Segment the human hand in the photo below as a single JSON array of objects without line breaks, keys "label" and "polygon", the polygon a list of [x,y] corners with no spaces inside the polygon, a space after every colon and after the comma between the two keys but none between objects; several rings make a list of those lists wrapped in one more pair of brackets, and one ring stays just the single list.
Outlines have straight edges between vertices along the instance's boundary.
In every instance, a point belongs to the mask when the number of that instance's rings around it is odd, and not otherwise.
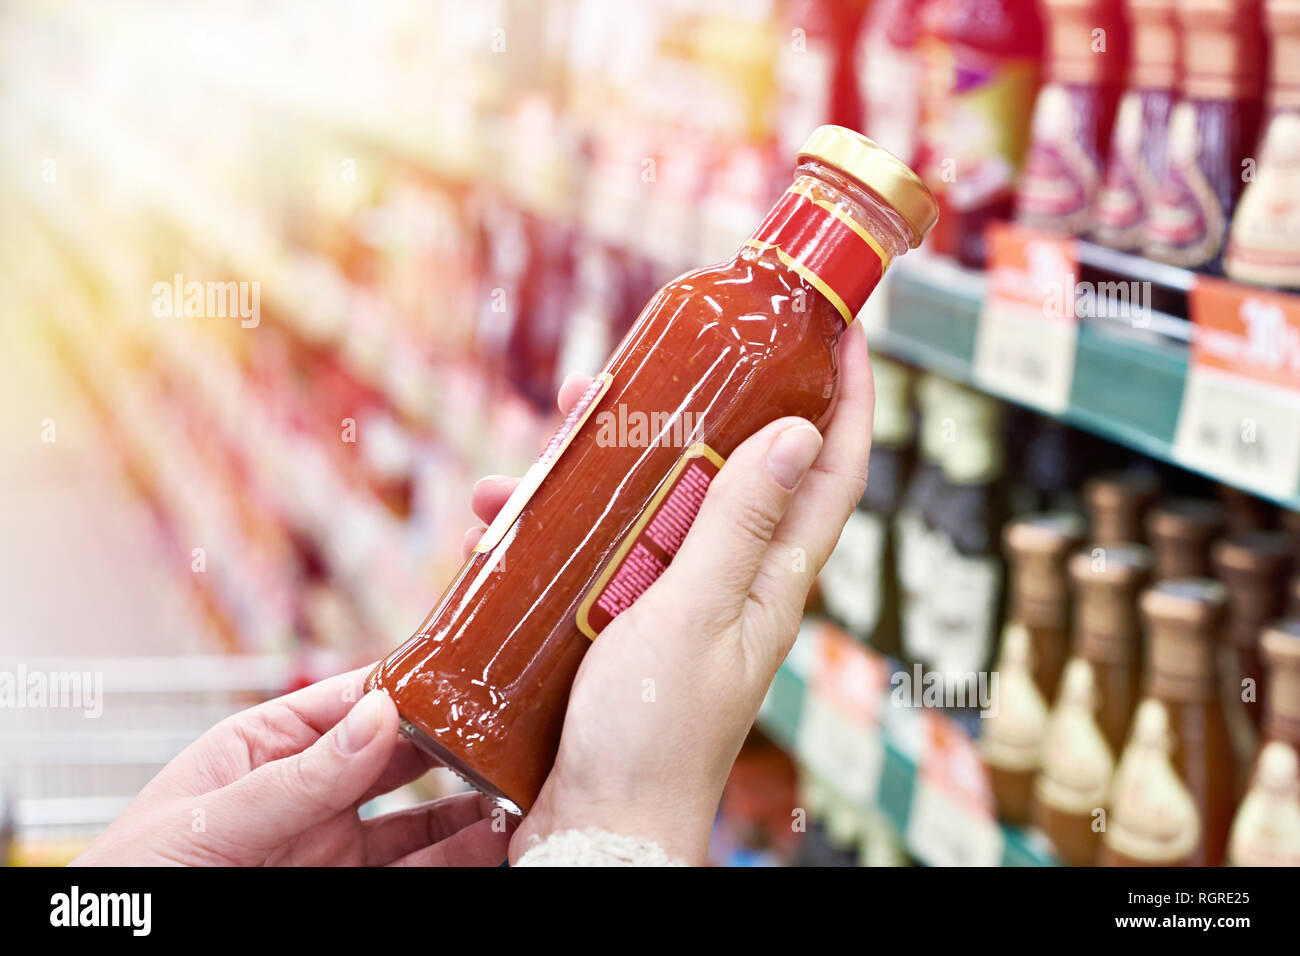
[{"label": "human hand", "polygon": [[[865,335],[855,326],[842,339],[838,401],[824,438],[804,419],[783,418],[768,425],[738,447],[712,483],[696,521],[666,573],[596,638],[581,664],[570,695],[557,760],[534,805],[510,844],[512,863],[547,834],[590,827],[655,841],[675,859],[702,862],[722,788],[774,674],[795,640],[809,590],[866,486],[875,393]],[[514,489],[516,479],[490,476],[476,484],[471,502],[476,515],[489,524]],[[559,406],[566,413],[592,380],[571,375],[560,391]],[[467,554],[486,528],[478,525],[465,535]]]},{"label": "human hand", "polygon": [[392,700],[377,690],[357,700],[369,667],[343,674],[241,712],[216,725],[168,764],[73,864],[82,865],[500,865],[516,822],[485,797],[468,792],[362,821],[357,811],[364,802],[422,776],[432,764],[413,744],[398,735],[398,717]]}]

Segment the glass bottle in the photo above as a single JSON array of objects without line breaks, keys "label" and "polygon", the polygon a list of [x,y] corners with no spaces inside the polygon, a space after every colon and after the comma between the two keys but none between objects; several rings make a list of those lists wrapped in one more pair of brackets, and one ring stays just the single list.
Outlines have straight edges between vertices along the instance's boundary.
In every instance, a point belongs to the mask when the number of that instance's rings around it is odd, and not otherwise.
[{"label": "glass bottle", "polygon": [[1132,732],[1114,775],[1110,797],[1110,809],[1097,862],[1103,866],[1176,866],[1191,863],[1202,839],[1200,814],[1195,798],[1184,782],[1171,755],[1176,745],[1168,711],[1160,699],[1148,698],[1141,703],[1135,715]]},{"label": "glass bottle", "polygon": [[[1224,667],[1225,699],[1230,701],[1230,712],[1247,716],[1254,727],[1259,727],[1266,705],[1268,689],[1259,646],[1261,630],[1285,612],[1286,586],[1291,568],[1290,540],[1284,532],[1256,532],[1224,539],[1215,545],[1212,556],[1217,576],[1227,587],[1228,609],[1225,631],[1226,642]],[[1249,746],[1239,745],[1239,752],[1245,752]]]},{"label": "glass bottle", "polygon": [[943,220],[931,239],[931,247],[974,269],[985,267],[984,235],[987,222],[1012,218],[1014,189],[1027,153],[1031,110],[1041,81],[1043,31],[1037,0],[931,0],[923,12],[920,44],[926,72],[922,86],[922,145],[920,172],[936,188]]},{"label": "glass bottle", "polygon": [[1031,650],[1031,669],[1037,686],[1045,701],[1054,702],[1060,676],[1069,650],[1070,588],[1065,566],[1069,556],[1083,541],[1084,523],[1076,514],[1055,512],[1018,519],[1007,526],[1004,539],[1010,574],[1008,628],[1021,628],[1028,634]]},{"label": "glass bottle", "polygon": [[1219,865],[1223,859],[1236,793],[1234,756],[1223,708],[1216,660],[1227,597],[1224,586],[1209,579],[1185,579],[1162,582],[1142,594],[1141,608],[1147,632],[1149,649],[1145,673],[1144,700],[1158,702],[1166,714],[1173,744],[1172,763],[1179,779],[1193,798],[1200,823],[1200,835],[1187,861],[1193,865]]},{"label": "glass bottle", "polygon": [[1103,184],[1096,205],[1092,237],[1097,243],[1126,252],[1141,249],[1160,174],[1165,166],[1169,120],[1176,102],[1179,65],[1174,0],[1125,0],[1130,27],[1128,87],[1120,101],[1112,133]]},{"label": "glass bottle", "polygon": [[1074,866],[1090,866],[1094,864],[1100,844],[1100,820],[1104,819],[1106,801],[1113,774],[1115,758],[1096,720],[1097,691],[1092,670],[1086,661],[1076,657],[1068,663],[1063,674],[1060,695],[1048,719],[1043,742],[1041,770],[1034,780],[1030,809],[1030,822],[1048,837],[1064,863]]},{"label": "glass bottle", "polygon": [[859,99],[862,109],[861,130],[910,165],[915,165],[918,159],[921,116],[922,60],[918,45],[926,0],[878,0],[870,5],[859,36],[856,54]]},{"label": "glass bottle", "polygon": [[1264,631],[1260,639],[1261,651],[1269,678],[1270,693],[1264,709],[1264,716],[1261,727],[1261,742],[1266,745],[1275,742],[1289,745],[1300,757],[1300,615],[1277,621]]},{"label": "glass bottle", "polygon": [[1028,157],[1017,187],[1016,219],[1025,225],[1067,235],[1082,235],[1091,228],[1093,203],[1101,182],[1102,166],[1121,92],[1127,57],[1127,36],[1121,0],[1042,0],[1047,32],[1046,82],[1035,103]]},{"label": "glass bottle", "polygon": [[1268,743],[1262,750],[1256,775],[1236,814],[1230,834],[1226,863],[1236,866],[1300,866],[1300,763],[1294,749],[1279,743]]},{"label": "glass bottle", "polygon": [[918,460],[909,480],[894,522],[894,534],[897,550],[897,576],[899,588],[899,639],[901,656],[907,663],[927,665],[931,652],[930,632],[927,622],[927,596],[933,570],[933,557],[937,548],[934,534],[926,524],[926,515],[933,512],[943,484],[941,456],[946,446],[946,422],[941,412],[945,395],[958,387],[954,383],[933,374],[928,374],[919,381],[916,391],[919,416]]},{"label": "glass bottle", "polygon": [[1084,497],[1088,511],[1090,529],[1089,538],[1094,545],[1103,546],[1141,543],[1145,540],[1144,517],[1158,493],[1159,485],[1156,476],[1149,471],[1129,470],[1094,477],[1084,485]]},{"label": "glass bottle", "polygon": [[1265,0],[1265,20],[1271,39],[1268,113],[1253,179],[1247,183],[1233,218],[1224,263],[1225,274],[1239,281],[1282,288],[1300,288],[1300,102],[1300,5],[1291,0]]},{"label": "glass bottle", "polygon": [[992,707],[986,709],[982,716],[979,747],[989,773],[999,818],[1010,825],[1019,826],[1029,822],[1034,779],[1040,767],[1049,713],[1048,705],[1038,688],[1031,669],[1032,650],[1028,633],[1022,628],[1009,628],[1003,638],[996,669],[997,681]]},{"label": "glass bottle", "polygon": [[1209,552],[1213,542],[1224,530],[1224,510],[1215,502],[1205,499],[1172,499],[1161,502],[1149,512],[1146,521],[1148,540],[1153,552],[1153,580],[1157,582],[1169,579],[1207,577],[1213,574]]},{"label": "glass bottle", "polygon": [[1070,558],[1069,570],[1074,589],[1074,621],[1073,654],[1091,665],[1098,700],[1096,720],[1113,754],[1118,756],[1123,746],[1139,699],[1142,670],[1142,649],[1137,597],[1147,582],[1152,567],[1149,549],[1137,545],[1113,545],[1103,549],[1081,552]]},{"label": "glass bottle", "polygon": [[393,697],[406,735],[484,792],[527,810],[553,764],[571,682],[592,640],[664,571],[692,522],[710,481],[740,442],[770,422],[792,414],[824,426],[836,392],[838,342],[892,258],[919,244],[938,213],[932,196],[913,172],[865,137],[839,127],[822,127],[800,151],[793,184],[730,260],[684,274],[659,291],[544,450],[417,633],[376,667],[367,683]]},{"label": "glass bottle", "polygon": [[924,516],[933,543],[924,594],[929,660],[932,669],[942,674],[945,687],[967,689],[966,700],[974,700],[974,680],[991,665],[1002,612],[1004,580],[999,544],[1006,511],[1001,404],[967,388],[954,388],[931,410],[939,416],[942,441],[942,483]]},{"label": "glass bottle", "polygon": [[1152,258],[1185,268],[1219,274],[1230,219],[1244,187],[1244,164],[1253,158],[1260,126],[1263,70],[1266,55],[1259,0],[1179,0],[1177,8],[1182,50],[1182,73],[1179,101],[1170,118],[1166,164],[1160,178],[1146,236],[1145,253]]},{"label": "glass bottle", "polygon": [[911,375],[905,367],[876,355],[872,361],[876,395],[868,483],[864,496],[846,524],[836,546],[818,577],[825,608],[843,629],[883,653],[896,657],[899,652],[899,603],[894,524],[906,488],[914,452],[914,423],[910,401]]}]

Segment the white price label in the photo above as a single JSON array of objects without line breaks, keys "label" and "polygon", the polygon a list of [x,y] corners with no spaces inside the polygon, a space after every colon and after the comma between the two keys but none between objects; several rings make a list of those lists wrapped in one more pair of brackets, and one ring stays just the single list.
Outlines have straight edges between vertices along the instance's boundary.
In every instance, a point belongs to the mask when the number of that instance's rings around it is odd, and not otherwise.
[{"label": "white price label", "polygon": [[973,813],[967,802],[956,798],[941,788],[918,778],[908,817],[905,840],[908,847],[919,860],[934,866],[999,866],[1002,860],[1004,840],[1000,826],[991,818]]},{"label": "white price label", "polygon": [[1072,323],[1045,321],[1041,312],[1006,302],[988,302],[982,311],[976,338],[973,371],[974,381],[979,387],[1019,402],[1053,413],[1062,412],[1068,406],[1072,384],[1077,341],[1077,326]]},{"label": "white price label", "polygon": [[1300,487],[1300,394],[1291,393],[1227,374],[1195,368],[1189,372],[1175,435],[1174,454],[1179,462],[1211,473],[1236,485],[1277,496],[1293,496]]},{"label": "white price label", "polygon": [[976,335],[973,378],[981,388],[1057,414],[1068,406],[1073,377],[1078,328],[1075,303],[1079,288],[1073,242],[1064,238],[1043,235],[1008,224],[995,225],[988,232],[990,258],[986,298]]},{"label": "white price label", "polygon": [[805,699],[797,740],[797,752],[808,769],[836,789],[845,800],[860,805],[873,800],[877,794],[883,760],[883,745],[877,727],[854,719],[835,706],[815,694],[808,694]]}]

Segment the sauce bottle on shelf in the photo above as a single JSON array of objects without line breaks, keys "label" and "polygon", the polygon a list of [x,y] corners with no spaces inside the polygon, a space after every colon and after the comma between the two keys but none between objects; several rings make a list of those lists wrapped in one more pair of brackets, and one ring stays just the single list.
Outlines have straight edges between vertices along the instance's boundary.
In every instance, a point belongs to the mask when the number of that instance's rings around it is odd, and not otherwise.
[{"label": "sauce bottle on shelf", "polygon": [[1048,704],[1039,690],[1031,669],[1032,648],[1028,634],[1023,628],[1009,628],[1003,638],[996,669],[998,679],[992,706],[984,711],[979,743],[982,756],[989,773],[999,818],[1011,825],[1020,826],[1029,822],[1034,780],[1041,763],[1049,713]]},{"label": "sauce bottle on shelf", "polygon": [[[1259,727],[1265,709],[1268,689],[1260,651],[1260,636],[1264,627],[1284,613],[1291,558],[1289,538],[1283,532],[1256,532],[1223,539],[1215,545],[1212,554],[1217,576],[1227,587],[1228,609],[1225,631],[1224,690],[1230,714],[1248,717],[1254,727]],[[1238,745],[1240,753],[1250,749],[1247,738]]]},{"label": "sauce bottle on shelf", "polygon": [[968,389],[955,386],[931,409],[940,419],[942,483],[924,516],[934,546],[925,575],[926,624],[930,666],[950,689],[967,688],[967,701],[974,700],[974,680],[991,665],[1002,612],[1004,578],[999,546],[1006,510],[1005,502],[1002,409],[1000,402]]},{"label": "sauce bottle on shelf", "polygon": [[1225,274],[1239,281],[1291,289],[1300,288],[1300,174],[1300,4],[1293,0],[1265,0],[1265,20],[1272,42],[1268,96],[1268,116],[1259,149],[1258,164],[1253,180],[1247,183],[1233,218],[1224,262]]},{"label": "sauce bottle on shelf", "polygon": [[1090,540],[1094,545],[1103,546],[1142,543],[1145,539],[1143,520],[1159,489],[1158,479],[1152,472],[1141,470],[1128,470],[1098,476],[1091,479],[1084,485],[1084,496],[1089,516]]},{"label": "sauce bottle on shelf", "polygon": [[1300,511],[1287,509],[1281,509],[1279,513],[1280,525],[1290,536],[1292,540],[1293,557],[1298,572],[1300,570]]},{"label": "sauce bottle on shelf", "polygon": [[856,55],[859,100],[862,111],[860,127],[867,135],[910,165],[918,161],[921,114],[921,90],[923,79],[923,65],[919,47],[921,20],[927,0],[875,0],[869,8],[859,35]]},{"label": "sauce bottle on shelf", "polygon": [[858,87],[854,74],[854,46],[859,22],[864,8],[860,0],[782,0],[780,7],[781,37],[776,66],[780,100],[777,127],[777,143],[783,156],[794,154],[813,130],[824,124],[852,125],[858,122],[860,114]]},{"label": "sauce bottle on shelf", "polygon": [[1110,795],[1110,808],[1097,861],[1101,866],[1177,866],[1191,863],[1202,840],[1201,816],[1195,798],[1182,779],[1171,756],[1176,745],[1167,709],[1159,700],[1152,698],[1143,701],[1135,714],[1132,733],[1115,772]]},{"label": "sauce bottle on shelf", "polygon": [[1085,551],[1072,556],[1069,566],[1075,604],[1073,654],[1091,665],[1094,690],[1098,698],[1096,720],[1112,753],[1118,757],[1127,736],[1133,715],[1139,700],[1142,671],[1142,650],[1137,597],[1147,582],[1151,566],[1150,552],[1140,545],[1122,545],[1107,546],[1102,553]]},{"label": "sauce bottle on shelf", "polygon": [[1207,273],[1219,273],[1230,219],[1243,189],[1245,162],[1253,157],[1259,131],[1265,49],[1259,0],[1179,0],[1177,7],[1182,49],[1180,95],[1169,122],[1167,156],[1147,229],[1145,251],[1150,258]]},{"label": "sauce bottle on shelf", "polygon": [[1236,536],[1266,530],[1272,530],[1276,525],[1274,509],[1269,503],[1249,492],[1230,485],[1221,484],[1216,487],[1216,494],[1225,509],[1226,531],[1227,535]]},{"label": "sauce bottle on shelf", "polygon": [[1300,866],[1300,762],[1294,749],[1279,743],[1268,743],[1261,752],[1258,770],[1236,814],[1230,833],[1226,863],[1236,866]]},{"label": "sauce bottle on shelf", "polygon": [[905,367],[876,355],[872,360],[876,395],[868,486],[858,507],[851,516],[818,578],[823,600],[829,615],[848,632],[882,653],[897,657],[899,650],[899,605],[894,524],[909,475],[913,454],[914,426],[910,402],[911,374]]},{"label": "sauce bottle on shelf", "polygon": [[1277,622],[1265,630],[1260,639],[1261,650],[1269,678],[1269,696],[1265,706],[1261,730],[1261,742],[1266,745],[1270,743],[1282,743],[1290,746],[1300,757],[1300,616],[1293,616]]},{"label": "sauce bottle on shelf", "polygon": [[1097,695],[1093,672],[1086,661],[1076,658],[1067,663],[1063,676],[1060,696],[1047,721],[1042,750],[1042,769],[1034,780],[1029,820],[1049,838],[1063,862],[1072,866],[1094,865],[1100,844],[1100,827],[1113,774],[1115,758],[1095,719]]},{"label": "sauce bottle on shelf", "polygon": [[1031,669],[1037,686],[1045,701],[1054,702],[1060,677],[1069,650],[1070,590],[1066,567],[1069,556],[1083,541],[1084,523],[1076,514],[1055,512],[1018,519],[1006,527],[1004,539],[1010,570],[1010,604],[1008,629],[1019,628],[1028,634],[1031,650]]},{"label": "sauce bottle on shelf", "polygon": [[1287,591],[1286,614],[1289,617],[1300,617],[1300,572],[1297,572],[1292,578],[1288,585]]},{"label": "sauce bottle on shelf", "polygon": [[[878,282],[889,260],[920,244],[938,213],[933,197],[911,170],[863,136],[837,126],[816,131],[799,155],[794,183],[730,260],[685,274],[659,291],[525,477],[417,633],[373,670],[367,683],[394,698],[405,734],[481,790],[525,809],[531,806],[554,760],[570,686],[591,640],[664,571],[696,513],[709,483],[738,444],[765,424],[791,414],[824,425],[835,397],[838,340]],[[635,413],[657,420],[656,436],[631,425],[619,441],[608,441],[610,420]]]},{"label": "sauce bottle on shelf", "polygon": [[1125,0],[1130,27],[1128,87],[1120,101],[1112,133],[1103,184],[1096,203],[1092,237],[1097,243],[1122,251],[1137,251],[1145,242],[1145,230],[1160,175],[1165,166],[1169,120],[1176,102],[1179,71],[1179,49],[1175,16],[1175,0]]},{"label": "sauce bottle on shelf", "polygon": [[1039,93],[1034,109],[1029,152],[1016,192],[1016,220],[1028,226],[1068,235],[1083,235],[1091,226],[1093,203],[1101,182],[1102,166],[1121,92],[1127,57],[1127,35],[1121,0],[1043,0],[1047,32],[1046,84]]},{"label": "sauce bottle on shelf", "polygon": [[1148,540],[1153,550],[1153,580],[1158,582],[1171,579],[1208,577],[1213,573],[1210,558],[1211,543],[1224,531],[1224,510],[1212,500],[1187,498],[1162,501],[1147,514],[1146,525]]},{"label": "sauce bottle on shelf", "polygon": [[947,426],[940,410],[945,395],[958,387],[954,383],[933,374],[926,374],[918,383],[916,393],[919,414],[918,459],[907,484],[894,524],[899,592],[899,651],[907,663],[928,664],[931,653],[930,630],[927,625],[928,616],[927,597],[933,571],[933,558],[937,545],[934,534],[926,525],[925,516],[933,511],[943,484],[941,457],[946,445]]},{"label": "sauce bottle on shelf", "polygon": [[[1218,640],[1227,598],[1223,585],[1208,579],[1181,579],[1160,583],[1144,593],[1140,603],[1148,638],[1143,707],[1157,702],[1165,715],[1173,744],[1172,763],[1178,778],[1194,800],[1201,831],[1187,862],[1193,865],[1220,865],[1223,857],[1234,805],[1236,765],[1223,708],[1217,662]],[[1135,737],[1141,735],[1140,713],[1135,719]],[[1124,847],[1114,847],[1123,856]]]},{"label": "sauce bottle on shelf", "polygon": [[923,10],[920,44],[923,59],[921,173],[936,190],[943,216],[930,244],[935,251],[953,256],[970,268],[985,267],[984,231],[989,220],[1010,220],[1013,211],[1014,189],[1027,153],[1030,117],[1042,74],[1043,29],[1036,0],[931,0]]}]

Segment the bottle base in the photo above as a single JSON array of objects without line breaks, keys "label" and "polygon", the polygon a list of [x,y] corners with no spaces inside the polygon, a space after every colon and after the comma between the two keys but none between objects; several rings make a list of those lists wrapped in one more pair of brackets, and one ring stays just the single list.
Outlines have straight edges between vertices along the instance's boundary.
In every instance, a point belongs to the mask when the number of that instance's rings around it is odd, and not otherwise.
[{"label": "bottle base", "polygon": [[522,816],[523,810],[502,792],[474,771],[458,757],[414,724],[403,718],[399,718],[399,728],[402,734],[413,742],[422,751],[432,757],[441,765],[449,769],[476,790],[490,798],[509,813]]}]

